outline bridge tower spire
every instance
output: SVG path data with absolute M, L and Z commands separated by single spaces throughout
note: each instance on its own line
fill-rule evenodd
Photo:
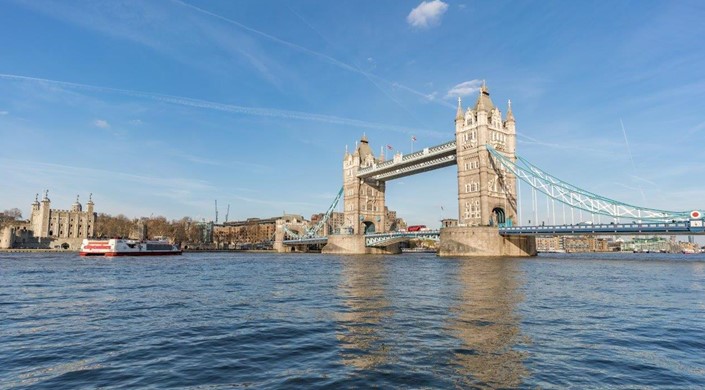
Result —
M 516 178 L 499 164 L 495 165 L 485 145 L 489 144 L 511 159 L 515 161 L 515 124 L 510 107 L 508 111 L 507 120 L 503 123 L 499 109 L 493 105 L 487 85 L 483 83 L 475 106 L 466 112 L 464 120 L 459 123 L 456 118 L 456 159 L 458 171 L 458 195 L 459 225 L 464 226 L 493 226 L 515 222 L 517 213 L 516 198 Z

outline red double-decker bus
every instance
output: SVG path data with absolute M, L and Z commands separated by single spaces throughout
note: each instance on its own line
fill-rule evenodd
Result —
M 409 232 L 421 231 L 421 230 L 426 228 L 426 226 L 424 225 L 411 225 L 413 226 L 408 226 L 406 230 Z

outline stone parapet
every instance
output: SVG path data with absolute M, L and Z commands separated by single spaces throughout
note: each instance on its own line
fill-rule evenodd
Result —
M 531 236 L 516 236 L 506 237 L 499 235 L 497 227 L 447 227 L 440 230 L 440 243 L 438 255 L 442 257 L 463 256 L 473 257 L 486 256 L 515 256 L 519 257 L 534 256 L 537 254 L 535 237 Z
M 365 246 L 365 237 L 362 235 L 329 235 L 327 244 L 323 247 L 321 252 L 325 254 L 395 254 L 402 253 L 398 243 L 382 248 Z

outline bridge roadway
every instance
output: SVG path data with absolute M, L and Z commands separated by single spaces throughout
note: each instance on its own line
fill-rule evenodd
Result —
M 398 154 L 391 159 L 383 162 L 359 169 L 357 176 L 362 179 L 385 181 L 391 180 L 456 164 L 456 142 L 452 141 L 447 143 L 423 149 L 417 152 L 404 155 Z
M 429 239 L 438 240 L 440 237 L 440 230 L 426 230 L 428 231 L 408 232 L 400 232 L 380 233 L 366 234 L 365 237 L 366 246 L 371 247 L 382 247 L 405 241 L 412 239 Z M 285 240 L 282 242 L 286 245 L 308 245 L 323 244 L 327 243 L 327 237 L 311 237 L 313 238 L 308 238 Z
M 665 222 L 635 223 L 568 225 L 498 227 L 499 234 L 506 236 L 568 235 L 656 235 L 660 234 L 677 235 L 705 235 L 704 220 L 692 220 L 691 221 Z M 428 231 L 408 232 L 374 233 L 365 235 L 365 242 L 367 247 L 382 247 L 413 239 L 431 239 L 436 240 L 440 239 L 440 230 L 426 230 Z M 327 237 L 313 237 L 307 238 L 287 240 L 282 242 L 286 245 L 310 245 L 327 243 Z
M 540 226 L 525 226 L 499 227 L 499 235 L 511 236 L 513 235 L 524 236 L 547 235 L 583 235 L 587 234 L 598 235 L 655 235 L 659 234 L 680 235 L 698 235 L 705 234 L 702 220 L 691 220 L 691 221 L 665 222 L 601 224 L 562 225 Z

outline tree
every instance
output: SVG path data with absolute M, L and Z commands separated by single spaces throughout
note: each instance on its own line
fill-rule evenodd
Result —
M 20 209 L 16 208 L 12 208 L 12 209 L 5 210 L 0 214 L 3 214 L 5 218 L 10 219 L 17 220 L 22 219 L 22 213 Z
M 115 237 L 128 237 L 136 226 L 136 220 L 134 221 L 121 214 L 117 216 L 113 216 L 103 213 L 98 214 L 95 226 L 95 236 L 108 238 Z
M 16 208 L 13 208 L 0 212 L 0 229 L 6 226 L 11 224 L 16 221 L 22 219 L 22 214 L 20 209 Z

